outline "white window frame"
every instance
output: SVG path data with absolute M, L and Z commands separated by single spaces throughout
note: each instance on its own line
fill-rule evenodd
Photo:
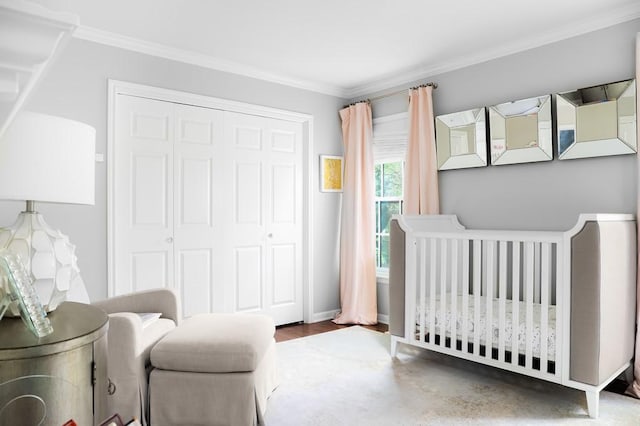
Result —
M 373 129 L 373 142 L 374 164 L 405 161 L 408 136 L 408 113 L 401 113 L 375 118 L 372 123 Z M 403 196 L 399 197 L 375 197 L 373 208 L 375 209 L 375 201 L 403 201 Z M 388 268 L 376 268 L 376 274 L 377 278 L 388 279 Z M 376 222 L 376 229 L 373 230 L 374 236 L 378 235 L 377 231 L 378 227 Z M 404 182 L 404 164 L 403 165 L 403 184 Z
M 374 208 L 378 209 L 377 202 L 400 202 L 400 214 L 402 214 L 403 206 L 403 195 L 398 196 L 374 196 Z M 379 232 L 380 226 L 381 211 L 376 211 L 375 214 L 376 219 L 375 230 L 376 241 L 378 236 L 382 237 L 390 235 L 385 233 Z M 405 160 L 389 160 L 387 161 L 375 163 L 376 166 L 380 165 L 401 162 L 401 167 L 402 181 L 404 185 Z M 389 273 L 388 268 L 378 267 L 377 262 L 378 260 L 376 255 L 376 277 L 388 278 Z M 384 174 L 381 184 L 382 185 L 381 189 L 383 192 L 384 184 Z M 381 172 L 384 173 L 384 169 Z

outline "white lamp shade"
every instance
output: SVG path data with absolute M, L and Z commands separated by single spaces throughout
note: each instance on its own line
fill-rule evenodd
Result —
M 0 140 L 0 199 L 13 200 L 29 200 L 43 202 L 86 204 L 94 204 L 95 168 L 95 129 L 89 125 L 71 120 L 32 112 L 20 112 Z

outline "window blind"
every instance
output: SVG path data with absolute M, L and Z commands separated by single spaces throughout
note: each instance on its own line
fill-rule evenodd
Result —
M 380 163 L 387 162 L 404 161 L 406 153 L 408 134 L 408 117 L 407 113 L 402 113 L 373 119 L 373 147 L 374 163 Z

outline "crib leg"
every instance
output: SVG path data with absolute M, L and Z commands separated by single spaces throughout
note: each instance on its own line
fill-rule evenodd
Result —
M 594 418 L 598 418 L 599 414 L 599 391 L 585 391 L 587 402 L 587 406 L 589 417 Z
M 390 352 L 391 356 L 395 358 L 397 356 L 397 352 L 398 340 L 393 336 L 392 335 L 390 341 L 391 343 L 390 348 Z

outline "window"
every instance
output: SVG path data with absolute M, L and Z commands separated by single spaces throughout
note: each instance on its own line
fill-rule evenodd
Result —
M 388 275 L 389 260 L 389 223 L 392 215 L 402 213 L 403 205 L 402 195 L 403 197 L 404 161 L 394 161 L 390 162 L 379 163 L 375 165 L 375 193 L 376 241 L 376 267 L 378 272 L 377 276 L 384 276 Z
M 403 201 L 404 161 L 406 150 L 409 122 L 407 112 L 375 118 L 373 122 L 373 154 L 375 166 L 375 228 L 376 260 L 377 276 L 381 278 L 388 278 L 389 258 L 389 222 L 392 214 L 401 214 L 403 210 Z

